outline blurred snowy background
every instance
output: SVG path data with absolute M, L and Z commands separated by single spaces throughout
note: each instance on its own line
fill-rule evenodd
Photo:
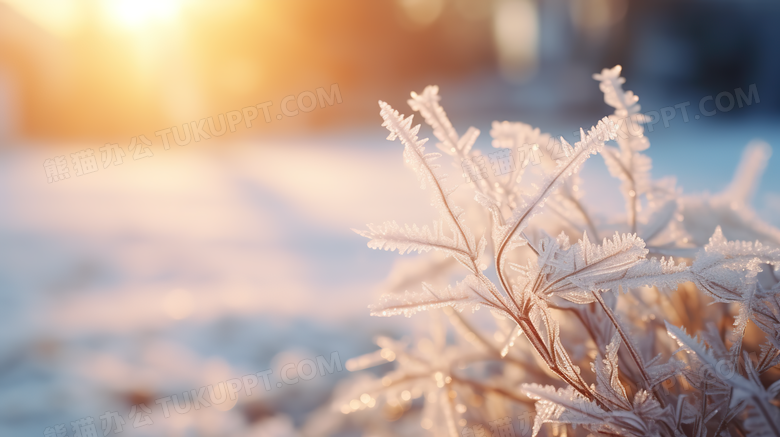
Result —
M 75 436 L 73 423 L 92 416 L 98 435 L 103 435 L 101 415 L 116 411 L 126 422 L 120 436 L 297 436 L 312 416 L 319 417 L 305 432 L 316 436 L 333 387 L 345 376 L 347 359 L 373 351 L 375 335 L 412 335 L 425 321 L 369 318 L 368 309 L 397 258 L 390 253 L 370 251 L 350 229 L 391 218 L 403 222 L 421 222 L 432 215 L 427 198 L 403 164 L 400 146 L 386 142 L 375 101 L 382 98 L 408 114 L 407 93 L 436 82 L 458 132 L 473 124 L 483 132 L 477 146 L 487 151 L 492 119 L 524 121 L 573 142 L 575 131 L 610 113 L 591 74 L 619 63 L 646 112 L 691 102 L 686 123 L 680 110 L 647 133 L 656 176 L 675 175 L 685 192 L 720 191 L 730 180 L 744 146 L 755 137 L 780 147 L 780 57 L 778 52 L 780 8 L 776 2 L 662 2 L 610 0 L 355 0 L 282 2 L 274 0 L 7 0 L 0 3 L 0 319 L 0 436 Z M 337 84 L 343 101 L 295 116 L 244 126 L 217 138 L 164 149 L 155 131 L 272 100 L 271 114 L 279 114 L 283 97 Z M 165 418 L 158 399 L 271 369 L 271 387 L 212 406 Z M 335 353 L 343 370 L 277 388 L 282 367 Z M 780 176 L 774 156 L 753 203 L 763 219 L 780 226 Z M 590 202 L 600 202 L 618 189 L 597 157 L 584 170 Z M 750 105 L 726 109 L 729 100 L 703 100 L 753 85 L 758 94 Z M 69 155 L 90 148 L 95 151 L 99 170 L 77 177 Z M 65 155 L 71 178 L 49 183 L 44 162 Z M 137 134 L 152 139 L 154 156 L 135 160 L 127 146 Z M 103 166 L 99 149 L 108 143 L 118 143 L 125 151 L 124 164 Z M 151 408 L 153 425 L 137 426 L 130 409 L 141 403 Z M 342 435 L 360 435 L 347 425 Z

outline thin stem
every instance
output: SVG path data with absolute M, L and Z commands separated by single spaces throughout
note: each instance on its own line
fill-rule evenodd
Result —
M 657 399 L 663 408 L 664 403 L 660 395 L 656 392 L 656 388 L 652 385 L 652 381 L 650 377 L 647 373 L 643 362 L 640 355 L 636 350 L 611 309 L 604 301 L 598 291 L 590 291 L 605 312 L 607 316 L 615 327 L 627 349 L 632 359 L 635 363 L 643 378 L 648 389 L 653 391 Z
M 629 212 L 630 216 L 630 221 L 631 233 L 636 234 L 637 230 L 636 215 L 637 217 L 637 200 L 638 194 L 636 190 L 636 184 L 632 174 L 623 164 L 618 157 L 613 154 L 610 150 L 605 148 L 602 152 L 610 155 L 615 162 L 616 162 L 627 179 L 629 186 L 628 194 L 630 198 L 630 208 Z M 633 192 L 633 197 L 629 194 Z M 633 152 L 631 158 L 633 160 Z

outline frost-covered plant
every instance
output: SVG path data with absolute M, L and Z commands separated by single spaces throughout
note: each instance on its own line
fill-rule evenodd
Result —
M 652 180 L 643 123 L 637 96 L 623 88 L 620 65 L 594 76 L 614 114 L 600 120 L 572 146 L 523 123 L 493 123 L 493 147 L 508 149 L 523 160 L 514 171 L 502 176 L 487 174 L 469 181 L 470 193 L 481 207 L 467 213 L 437 161 L 443 154 L 425 151 L 426 139 L 417 138 L 420 127 L 384 102 L 378 102 L 389 139 L 402 142 L 404 159 L 430 194 L 440 218 L 429 226 L 401 225 L 390 221 L 359 232 L 372 248 L 427 253 L 416 268 L 407 263 L 395 274 L 426 278 L 419 291 L 391 290 L 372 309 L 372 315 L 388 316 L 435 309 L 430 335 L 413 345 L 380 337 L 377 353 L 354 359 L 347 366 L 354 371 L 393 360 L 397 367 L 379 380 L 365 374 L 340 388 L 333 407 L 366 426 L 378 435 L 408 435 L 421 427 L 437 436 L 594 435 L 667 436 L 780 435 L 780 411 L 777 396 L 780 391 L 780 284 L 776 268 L 780 266 L 779 231 L 757 219 L 748 206 L 748 198 L 770 150 L 763 144 L 751 145 L 736 179 L 725 193 L 713 196 L 683 197 L 672 179 Z M 485 161 L 480 152 L 471 148 L 480 132 L 472 127 L 460 137 L 439 104 L 438 88 L 430 86 L 407 102 L 433 129 L 440 151 L 460 163 Z M 584 201 L 579 169 L 595 153 L 601 154 L 611 175 L 619 179 L 627 211 L 621 219 L 598 217 Z M 371 415 L 380 408 L 390 419 L 409 417 L 418 422 L 412 427 L 378 425 Z M 526 174 L 527 162 L 544 149 L 558 160 L 539 167 L 541 175 Z M 491 320 L 461 314 L 466 309 L 489 308 Z M 432 284 L 446 282 L 459 266 L 466 275 L 453 285 L 440 287 Z M 761 239 L 753 242 L 727 240 L 725 235 Z M 535 405 L 535 420 L 522 422 Z

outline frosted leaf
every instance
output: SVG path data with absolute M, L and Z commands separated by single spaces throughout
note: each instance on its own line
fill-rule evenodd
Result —
M 432 229 L 427 226 L 421 228 L 416 225 L 406 225 L 402 226 L 393 221 L 378 225 L 369 224 L 367 231 L 354 230 L 358 234 L 369 239 L 368 246 L 373 249 L 398 250 L 400 254 L 415 252 L 423 253 L 434 249 L 443 251 L 449 255 L 469 257 L 468 248 L 463 240 L 458 239 L 458 232 L 453 232 L 453 237 L 447 236 L 444 231 L 444 225 L 440 222 L 435 222 Z
M 537 415 L 535 419 L 532 436 L 536 436 L 544 423 L 564 423 L 578 425 L 602 425 L 607 415 L 605 411 L 579 394 L 571 386 L 564 389 L 556 389 L 551 386 L 543 386 L 536 384 L 523 384 L 522 389 L 530 399 L 537 400 L 536 405 Z
M 559 162 L 553 173 L 549 175 L 534 194 L 524 197 L 522 205 L 513 211 L 510 219 L 506 221 L 506 224 L 498 229 L 496 240 L 502 242 L 497 246 L 496 255 L 496 265 L 500 269 L 504 250 L 512 237 L 517 233 L 522 232 L 531 218 L 541 210 L 546 199 L 562 184 L 565 179 L 575 173 L 588 157 L 598 152 L 606 140 L 614 138 L 615 130 L 614 124 L 605 117 L 584 136 L 582 140 L 576 144 L 571 154 Z
M 740 303 L 739 314 L 734 323 L 735 346 L 734 351 L 738 353 L 744 331 L 748 321 L 753 318 L 753 313 L 756 308 L 765 308 L 766 304 L 762 301 L 770 295 L 763 290 L 756 278 L 757 273 L 762 269 L 762 265 L 780 266 L 780 249 L 764 245 L 759 242 L 727 241 L 719 226 L 708 243 L 697 255 L 691 268 L 697 286 L 720 302 Z M 771 337 L 777 330 L 770 328 L 768 333 Z
M 596 74 L 592 77 L 600 82 L 599 86 L 603 93 L 605 102 L 616 109 L 610 119 L 619 127 L 615 138 L 620 148 L 605 147 L 601 152 L 610 174 L 622 181 L 620 188 L 626 203 L 626 209 L 631 232 L 638 232 L 637 226 L 644 206 L 643 199 L 647 199 L 651 204 L 671 200 L 677 197 L 675 190 L 664 190 L 663 183 L 659 184 L 652 181 L 651 176 L 652 162 L 650 158 L 640 152 L 647 149 L 650 144 L 644 133 L 643 123 L 648 121 L 647 117 L 639 112 L 641 108 L 638 103 L 638 97 L 631 91 L 624 91 L 622 87 L 626 80 L 620 74 L 623 68 L 619 65 L 609 69 L 603 69 L 600 74 Z M 673 222 L 669 216 L 665 223 L 653 223 L 651 229 L 639 234 L 648 241 L 667 225 Z M 667 191 L 660 199 L 658 194 Z
M 728 276 L 738 277 L 744 272 L 745 277 L 754 278 L 760 270 L 762 264 L 780 266 L 780 248 L 765 245 L 759 242 L 731 241 L 726 240 L 720 227 L 717 227 L 709 242 L 696 256 L 692 268 L 701 278 L 724 279 L 729 280 Z M 732 297 L 728 294 L 721 296 L 718 292 L 728 293 L 725 287 L 715 288 L 707 287 L 714 297 L 728 301 Z
M 610 69 L 603 69 L 601 73 L 594 74 L 593 78 L 600 82 L 599 87 L 604 94 L 605 103 L 615 108 L 617 117 L 624 117 L 630 114 L 637 114 L 641 108 L 638 103 L 638 97 L 634 95 L 631 91 L 623 92 L 622 87 L 626 80 L 620 76 L 623 66 L 617 65 Z
M 450 205 L 448 197 L 455 190 L 448 190 L 443 187 L 445 175 L 439 175 L 436 170 L 440 167 L 433 162 L 441 155 L 437 153 L 425 153 L 424 145 L 427 139 L 418 140 L 417 134 L 420 126 L 411 127 L 413 115 L 405 118 L 386 103 L 380 101 L 380 114 L 384 120 L 383 126 L 390 130 L 389 141 L 399 137 L 404 146 L 404 155 L 405 161 L 418 175 L 424 188 L 426 184 L 432 185 L 432 204 L 439 212 L 444 220 L 450 222 L 458 231 L 464 242 L 469 254 L 474 248 L 474 238 L 469 229 L 463 221 L 462 216 Z
M 667 333 L 685 350 L 693 354 L 696 360 L 708 368 L 710 372 L 706 375 L 714 375 L 720 381 L 734 388 L 735 390 L 735 399 L 742 399 L 757 395 L 763 397 L 763 388 L 757 386 L 749 380 L 734 372 L 724 371 L 722 367 L 723 360 L 716 359 L 703 343 L 690 337 L 683 328 L 679 328 L 666 322 Z
M 538 293 L 547 296 L 555 295 L 577 303 L 588 303 L 594 300 L 589 292 L 593 290 L 618 291 L 620 287 L 631 288 L 656 285 L 662 288 L 674 287 L 679 283 L 689 280 L 687 269 L 683 264 L 676 264 L 671 260 L 645 258 L 647 251 L 642 240 L 634 235 L 626 234 L 620 235 L 616 233 L 612 239 L 604 239 L 601 245 L 592 244 L 585 233 L 583 239 L 569 249 L 559 251 L 555 258 L 550 275 L 546 279 L 546 283 L 540 286 Z
M 468 156 L 471 149 L 479 134 L 479 130 L 471 126 L 463 137 L 459 137 L 447 116 L 443 108 L 439 105 L 440 97 L 438 94 L 438 86 L 428 86 L 424 89 L 423 94 L 411 93 L 412 98 L 407 101 L 412 110 L 420 112 L 425 120 L 433 129 L 434 134 L 440 142 L 436 146 L 445 153 L 449 155 L 463 157 Z
M 625 390 L 619 378 L 618 363 L 618 350 L 621 343 L 619 333 L 616 332 L 607 347 L 605 356 L 601 360 L 597 359 L 592 365 L 592 369 L 596 376 L 596 391 L 608 402 L 625 410 L 631 409 Z
M 580 368 L 575 365 L 562 343 L 561 339 L 559 325 L 552 319 L 550 325 L 553 330 L 550 336 L 556 362 L 558 367 L 564 375 L 566 375 L 570 380 L 575 381 L 581 380 Z
M 682 422 L 688 415 L 685 410 L 685 404 L 678 405 L 679 413 L 675 415 L 670 407 L 664 408 L 644 390 L 639 390 L 626 410 L 604 410 L 594 403 L 587 400 L 570 388 L 559 389 L 549 386 L 544 387 L 534 384 L 522 384 L 523 389 L 530 398 L 538 400 L 536 404 L 537 414 L 534 426 L 534 436 L 544 423 L 564 423 L 572 425 L 581 425 L 593 433 L 600 434 L 634 436 L 638 437 L 668 435 L 666 430 L 677 428 L 674 418 L 678 416 Z
M 370 306 L 371 314 L 377 316 L 390 316 L 402 314 L 408 317 L 418 312 L 452 305 L 457 311 L 469 307 L 475 310 L 480 304 L 501 311 L 498 307 L 499 303 L 492 295 L 488 286 L 471 274 L 455 286 L 449 286 L 439 291 L 434 290 L 430 285 L 423 283 L 421 292 L 411 292 L 386 294 L 381 297 L 380 303 Z

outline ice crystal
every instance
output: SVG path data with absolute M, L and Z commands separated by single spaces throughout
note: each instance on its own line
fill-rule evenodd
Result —
M 572 146 L 522 122 L 493 122 L 491 133 L 494 148 L 510 151 L 520 164 L 510 173 L 466 180 L 474 204 L 464 205 L 437 162 L 442 154 L 427 152 L 413 120 L 380 101 L 380 113 L 391 140 L 400 139 L 406 164 L 414 170 L 440 216 L 432 225 L 405 225 L 389 222 L 356 232 L 369 239 L 369 248 L 423 253 L 419 265 L 399 264 L 384 296 L 371 309 L 373 315 L 387 316 L 431 310 L 432 328 L 414 343 L 378 338 L 379 352 L 350 361 L 352 371 L 391 361 L 397 368 L 378 380 L 362 375 L 343 385 L 332 406 L 345 415 L 368 414 L 381 406 L 389 418 L 417 418 L 416 428 L 439 436 L 518 435 L 511 423 L 520 418 L 520 435 L 604 435 L 655 436 L 780 435 L 780 368 L 780 231 L 757 219 L 748 203 L 771 149 L 761 142 L 749 146 L 733 184 L 721 195 L 684 196 L 671 179 L 653 180 L 650 158 L 643 153 L 650 145 L 641 125 L 646 121 L 635 94 L 625 90 L 620 65 L 593 75 L 614 113 L 601 119 Z M 581 196 L 586 186 L 578 171 L 591 154 L 601 154 L 611 175 L 619 180 L 627 211 L 622 223 L 596 221 Z M 420 94 L 413 93 L 408 103 L 432 128 L 440 150 L 458 162 L 483 156 L 473 146 L 480 131 L 471 127 L 460 137 L 441 106 L 437 87 L 428 87 Z M 532 155 L 545 158 L 541 182 L 527 184 L 524 172 Z M 493 324 L 474 320 L 462 310 L 489 309 Z M 458 264 L 466 269 L 463 279 L 450 286 L 437 286 L 456 274 Z M 523 420 L 534 408 L 535 420 Z M 411 280 L 422 282 L 421 286 L 407 287 Z M 491 259 L 494 273 L 485 274 Z M 698 332 L 698 340 L 686 332 Z M 410 428 L 398 428 L 406 436 Z

